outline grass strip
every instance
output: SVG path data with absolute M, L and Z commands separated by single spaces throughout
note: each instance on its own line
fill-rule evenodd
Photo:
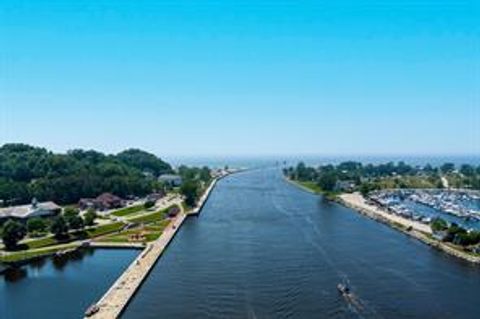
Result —
M 111 215 L 113 215 L 119 217 L 127 216 L 128 215 L 139 212 L 145 209 L 143 204 L 141 204 L 137 205 L 128 207 L 112 212 Z

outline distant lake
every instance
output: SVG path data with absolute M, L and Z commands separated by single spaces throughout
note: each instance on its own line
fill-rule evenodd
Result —
M 85 249 L 63 257 L 50 257 L 39 260 L 19 268 L 11 270 L 0 276 L 0 319 L 31 319 L 38 318 L 59 319 L 82 318 L 86 309 L 101 297 L 138 254 L 139 250 Z
M 370 163 L 375 164 L 403 161 L 410 165 L 423 165 L 430 164 L 434 166 L 438 166 L 447 162 L 451 162 L 457 165 L 465 164 L 480 165 L 480 155 L 456 156 L 449 155 L 441 156 L 369 156 L 362 155 L 342 156 L 317 156 L 312 155 L 308 156 L 276 156 L 254 157 L 188 157 L 167 157 L 166 159 L 176 166 L 183 165 L 199 166 L 222 167 L 228 165 L 231 167 L 242 167 L 251 168 L 266 167 L 274 165 L 278 162 L 282 164 L 284 160 L 289 165 L 295 165 L 302 160 L 308 165 L 316 166 L 326 164 L 338 164 L 345 161 L 357 161 L 366 164 Z

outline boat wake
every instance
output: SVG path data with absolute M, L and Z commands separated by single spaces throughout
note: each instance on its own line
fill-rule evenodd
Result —
M 338 267 L 330 255 L 315 237 L 321 237 L 321 233 L 317 226 L 310 216 L 302 216 L 301 220 L 311 227 L 311 231 L 305 231 L 305 229 L 299 225 L 296 225 L 300 216 L 287 207 L 285 207 L 286 202 L 279 202 L 281 201 L 290 200 L 286 194 L 277 188 L 278 194 L 271 193 L 271 201 L 277 211 L 292 219 L 293 223 L 303 234 L 306 240 L 322 257 L 322 258 L 332 271 L 336 273 L 339 278 L 344 282 L 347 287 L 353 287 L 350 282 L 348 275 Z M 350 290 L 348 293 L 342 293 L 343 297 L 347 303 L 348 310 L 360 318 L 383 318 L 374 308 L 356 294 Z M 291 207 L 295 207 L 293 202 Z

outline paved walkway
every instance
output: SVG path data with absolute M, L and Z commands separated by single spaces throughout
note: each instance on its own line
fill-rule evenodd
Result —
M 187 216 L 183 210 L 176 216 L 158 239 L 148 245 L 143 251 L 132 263 L 127 269 L 117 280 L 97 304 L 99 311 L 88 318 L 103 319 L 110 319 L 117 318 L 121 313 L 149 273 L 164 250 L 173 238 Z
M 188 217 L 183 207 L 180 202 L 179 206 L 181 211 L 165 229 L 159 239 L 147 245 L 143 251 L 117 280 L 102 298 L 96 304 L 99 308 L 98 312 L 88 318 L 101 319 L 111 319 L 118 318 L 149 273 L 184 221 Z M 198 204 L 194 210 L 194 214 L 198 214 L 214 188 L 218 180 L 230 174 L 226 173 L 220 176 L 215 178 L 206 191 L 201 197 Z M 172 198 L 169 204 L 177 204 L 181 198 Z
M 341 200 L 343 200 L 345 204 L 366 214 L 373 218 L 377 218 L 379 217 L 391 222 L 400 224 L 406 228 L 411 227 L 415 230 L 425 233 L 430 234 L 431 230 L 430 226 L 425 224 L 392 214 L 376 206 L 368 204 L 363 197 L 358 193 L 354 193 L 352 194 L 344 194 L 340 195 Z

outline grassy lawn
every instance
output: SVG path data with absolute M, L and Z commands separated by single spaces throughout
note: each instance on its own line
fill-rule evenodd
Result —
M 314 182 L 309 182 L 297 181 L 293 181 L 296 183 L 318 194 L 322 194 L 323 192 L 323 190 Z
M 10 254 L 5 256 L 0 257 L 0 261 L 8 263 L 9 262 L 16 262 L 37 257 L 51 254 L 57 251 L 76 247 L 79 245 L 71 243 L 73 244 L 68 244 L 41 249 L 31 250 L 16 252 Z
M 138 227 L 133 229 L 129 229 L 124 231 L 99 238 L 98 241 L 103 242 L 108 242 L 121 243 L 132 242 L 131 236 L 136 234 L 138 235 L 142 234 L 144 237 L 143 241 L 148 242 L 153 241 L 159 238 L 165 228 L 170 223 L 169 219 L 165 218 L 166 216 L 164 211 L 160 211 L 155 213 L 140 217 L 136 220 L 142 220 L 136 222 L 147 224 L 143 227 Z
M 93 228 L 73 232 L 64 238 L 60 240 L 51 235 L 41 238 L 32 240 L 19 244 L 18 249 L 18 253 L 24 253 L 29 250 L 61 244 L 71 242 L 77 240 L 82 240 L 90 238 L 96 237 L 118 231 L 123 228 L 125 224 L 121 222 L 118 222 L 110 224 L 106 224 Z
M 182 200 L 181 204 L 184 210 L 187 211 L 191 209 L 192 209 L 192 207 L 185 203 L 187 202 L 183 201 Z
M 86 230 L 87 236 L 89 238 L 95 237 L 113 232 L 114 232 L 118 231 L 124 227 L 124 223 L 120 222 L 115 222 L 117 223 L 107 224 L 94 228 Z
M 165 219 L 168 211 L 168 210 L 177 205 L 173 205 L 163 210 L 155 212 L 150 214 L 146 214 L 141 216 L 129 219 L 130 222 L 139 223 L 145 223 L 145 224 L 154 222 Z
M 50 236 L 37 239 L 30 241 L 25 244 L 28 250 L 29 249 L 34 249 L 49 246 L 53 245 L 58 243 L 57 239 L 55 239 L 51 234 Z
M 70 233 L 64 238 L 60 240 L 51 235 L 44 237 L 28 241 L 22 244 L 18 247 L 20 250 L 10 253 L 8 255 L 0 257 L 0 261 L 7 262 L 12 262 L 32 258 L 43 255 L 47 255 L 59 250 L 71 248 L 77 246 L 77 243 L 71 243 L 72 241 L 83 240 L 91 238 L 103 236 L 99 241 L 110 242 L 129 242 L 132 234 L 142 234 L 146 241 L 152 241 L 157 239 L 161 234 L 170 221 L 167 217 L 167 213 L 169 208 L 149 214 L 144 215 L 130 219 L 131 222 L 145 224 L 145 226 L 118 232 L 126 225 L 122 222 L 118 222 L 107 224 Z M 134 212 L 130 211 L 131 215 Z
M 128 215 L 139 212 L 145 209 L 144 206 L 145 205 L 140 204 L 138 205 L 127 207 L 113 212 L 110 214 L 119 217 L 127 216 Z
M 170 220 L 168 219 L 165 219 L 150 223 L 144 228 L 150 231 L 162 231 L 167 227 L 170 222 Z

